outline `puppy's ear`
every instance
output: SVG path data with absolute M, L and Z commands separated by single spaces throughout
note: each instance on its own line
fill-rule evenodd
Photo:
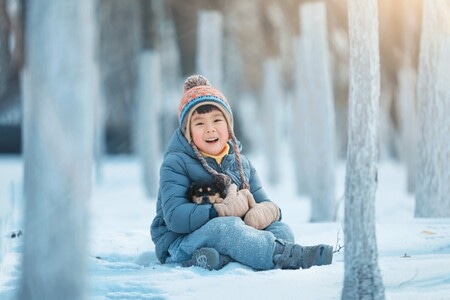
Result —
M 219 191 L 223 191 L 227 190 L 227 187 L 225 183 L 223 182 L 216 182 L 215 184 Z

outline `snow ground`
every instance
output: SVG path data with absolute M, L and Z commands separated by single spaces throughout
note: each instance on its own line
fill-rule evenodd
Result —
M 301 299 L 340 299 L 344 275 L 344 249 L 335 254 L 332 265 L 302 270 L 274 270 L 257 272 L 233 262 L 220 271 L 208 271 L 198 268 L 185 268 L 175 265 L 160 265 L 154 254 L 154 246 L 149 235 L 149 226 L 155 212 L 155 199 L 145 198 L 137 162 L 134 158 L 116 157 L 107 160 L 104 166 L 102 183 L 94 187 L 90 208 L 91 218 L 89 269 L 89 299 Z M 395 162 L 381 162 L 379 166 L 379 184 L 377 192 L 376 210 L 379 263 L 388 299 L 450 299 L 450 219 L 413 219 L 414 197 L 405 193 L 405 173 L 403 167 Z M 338 213 L 338 221 L 333 223 L 308 223 L 309 205 L 306 198 L 295 196 L 292 172 L 286 163 L 283 174 L 283 183 L 276 186 L 265 183 L 265 189 L 283 210 L 283 220 L 292 226 L 298 243 L 306 245 L 321 243 L 327 243 L 335 246 L 343 244 L 342 222 L 343 201 Z M 20 269 L 21 238 L 12 239 L 12 246 L 0 265 L 0 299 L 15 299 L 19 285 Z M 14 186 L 20 191 L 22 177 L 20 157 L 0 157 L 0 200 L 5 200 L 5 187 Z M 341 199 L 344 189 L 345 167 L 342 163 L 337 169 L 337 194 Z M 265 170 L 260 157 L 251 157 L 264 182 Z

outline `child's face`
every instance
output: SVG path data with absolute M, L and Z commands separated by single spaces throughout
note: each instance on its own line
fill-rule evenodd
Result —
M 191 118 L 190 126 L 190 130 L 193 141 L 200 151 L 210 155 L 217 155 L 221 153 L 229 139 L 229 134 L 227 122 L 222 112 L 216 109 L 209 112 L 201 114 L 194 112 Z

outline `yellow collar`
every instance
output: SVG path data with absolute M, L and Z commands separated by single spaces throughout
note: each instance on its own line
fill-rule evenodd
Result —
M 221 163 L 225 155 L 227 155 L 229 152 L 230 147 L 228 143 L 227 143 L 222 151 L 222 152 L 217 155 L 212 155 L 202 152 L 201 153 L 203 156 L 208 157 L 214 158 L 218 164 L 222 164 Z

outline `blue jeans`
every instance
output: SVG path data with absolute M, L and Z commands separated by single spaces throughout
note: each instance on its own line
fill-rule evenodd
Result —
M 292 231 L 285 223 L 279 222 L 275 222 L 264 230 L 258 230 L 245 224 L 241 218 L 235 217 L 218 217 L 211 220 L 201 227 L 190 234 L 180 237 L 172 243 L 169 249 L 170 256 L 166 262 L 169 263 L 178 263 L 190 259 L 194 251 L 203 247 L 210 247 L 216 249 L 219 253 L 227 255 L 238 262 L 251 267 L 257 270 L 266 270 L 274 268 L 273 258 L 275 249 L 275 240 L 280 239 L 289 242 L 294 242 L 294 237 Z

